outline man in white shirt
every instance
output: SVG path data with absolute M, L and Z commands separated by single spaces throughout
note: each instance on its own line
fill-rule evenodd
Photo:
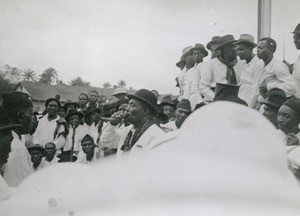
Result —
M 292 74 L 296 82 L 298 89 L 295 95 L 298 98 L 300 98 L 300 55 L 295 63 L 294 62 L 293 68 L 293 72 Z M 300 50 L 300 22 L 296 27 L 294 31 L 293 30 L 293 35 L 294 43 L 296 47 L 297 50 Z
M 297 90 L 297 86 L 295 81 L 293 77 L 289 72 L 288 68 L 285 64 L 274 57 L 274 53 L 277 46 L 275 41 L 271 38 L 262 38 L 259 42 L 257 48 L 257 56 L 264 61 L 264 66 L 262 74 L 258 82 L 259 87 L 259 91 L 260 97 L 259 102 L 262 102 L 266 97 L 266 93 L 272 89 L 276 88 L 280 89 L 284 91 L 287 97 L 291 97 L 295 94 Z
M 97 144 L 99 139 L 99 127 L 103 126 L 102 125 L 98 116 L 97 112 L 100 110 L 94 107 L 87 107 L 86 111 L 84 112 L 85 114 L 84 118 L 85 122 L 83 126 L 87 128 L 88 133 L 93 139 L 95 144 Z
M 257 57 L 253 52 L 253 49 L 258 45 L 254 42 L 254 38 L 252 35 L 246 34 L 241 34 L 239 39 L 236 43 L 235 41 L 237 53 L 241 60 L 244 60 L 246 63 L 244 67 L 241 72 L 240 85 L 239 93 L 238 96 L 245 101 L 248 105 L 253 107 L 255 104 L 255 96 L 258 84 L 258 80 L 261 75 L 263 67 L 264 67 L 264 62 Z
M 71 154 L 75 155 L 77 157 L 78 154 L 81 149 L 81 141 L 84 136 L 88 133 L 88 129 L 82 125 L 80 125 L 80 122 L 83 117 L 83 113 L 78 111 L 77 111 L 67 115 L 66 119 L 69 124 L 69 132 L 67 136 L 66 137 L 66 141 L 64 146 L 63 147 L 63 151 L 71 151 Z
M 178 99 L 179 101 L 184 98 L 189 97 L 188 85 L 187 87 L 186 85 L 189 81 L 188 77 L 189 77 L 190 74 L 192 74 L 193 68 L 195 64 L 195 60 L 191 52 L 190 51 L 192 47 L 188 47 L 184 50 L 186 52 L 184 53 L 185 59 L 185 67 L 182 69 L 177 78 L 180 91 Z
M 58 163 L 59 159 L 59 158 L 55 156 L 57 149 L 56 151 L 56 147 L 54 143 L 53 143 L 50 142 L 45 145 L 45 157 L 42 158 L 42 162 L 41 163 L 43 167 L 44 167 Z
M 192 106 L 192 110 L 194 110 L 197 104 L 199 105 L 200 104 L 204 101 L 203 100 L 200 90 L 200 85 L 202 69 L 203 65 L 210 62 L 209 60 L 208 62 L 204 62 L 201 64 L 197 64 L 196 67 L 197 67 L 195 71 L 193 76 L 191 77 L 192 81 L 191 92 L 191 96 L 190 98 Z M 219 50 L 215 50 L 216 44 L 217 46 L 217 40 L 221 37 L 217 36 L 214 36 L 210 42 L 206 45 L 206 48 L 211 51 L 211 59 L 216 58 L 219 54 Z
M 299 143 L 300 137 L 300 131 L 299 127 L 300 121 L 300 99 L 294 98 L 288 100 L 284 103 L 283 103 L 278 112 L 278 119 L 279 133 L 286 145 L 287 152 L 290 168 L 297 178 L 300 184 L 300 141 Z
M 183 99 L 188 99 L 191 103 L 192 109 L 194 109 L 196 105 L 202 102 L 202 98 L 201 94 L 195 94 L 195 90 L 200 87 L 199 86 L 194 89 L 195 85 L 194 83 L 196 82 L 200 83 L 201 75 L 201 70 L 203 62 L 203 58 L 207 56 L 209 54 L 208 53 L 205 48 L 202 44 L 196 44 L 190 51 L 192 54 L 194 58 L 195 62 L 195 64 L 193 68 L 192 73 L 189 74 L 185 92 L 187 96 Z
M 23 134 L 28 134 L 31 130 L 33 119 L 34 118 L 33 105 L 29 99 L 29 95 L 25 93 L 21 92 L 13 92 L 2 95 L 3 99 L 2 107 L 6 110 L 8 116 L 13 124 L 19 124 L 23 127 L 19 128 L 15 128 L 12 132 L 13 140 L 11 144 L 11 150 L 8 161 L 5 166 L 3 176 L 8 185 L 12 187 L 16 187 L 27 177 L 33 172 L 32 165 L 29 153 L 25 145 L 25 140 L 21 139 Z
M 235 40 L 232 35 L 226 35 L 219 38 L 216 45 L 215 50 L 221 51 L 218 57 L 212 59 L 203 65 L 202 69 L 200 85 L 200 94 L 204 97 L 204 101 L 212 101 L 214 97 L 214 90 L 216 86 L 216 83 L 220 83 L 227 84 L 236 85 L 240 83 L 240 77 L 241 71 L 244 66 L 244 62 L 237 59 L 237 53 L 233 44 Z
M 142 151 L 145 151 L 148 145 L 157 137 L 165 133 L 153 122 L 152 118 L 157 115 L 157 98 L 153 93 L 148 90 L 144 89 L 140 89 L 133 95 L 129 94 L 127 96 L 130 100 L 128 105 L 126 109 L 128 122 L 131 124 L 123 129 L 120 133 L 120 138 L 117 153 L 117 158 L 121 157 L 124 153 L 128 152 L 131 154 L 136 154 Z
M 33 142 L 34 144 L 38 144 L 44 147 L 46 143 L 51 142 L 55 144 L 56 145 L 56 149 L 59 150 L 64 146 L 67 126 L 66 122 L 63 118 L 58 115 L 58 111 L 60 107 L 60 102 L 58 101 L 54 98 L 50 98 L 46 100 L 45 105 L 47 112 L 39 121 L 36 130 L 33 135 Z
M 31 156 L 31 161 L 33 164 L 33 170 L 35 171 L 39 170 L 44 167 L 43 162 L 42 164 L 42 159 L 44 156 L 44 148 L 40 145 L 36 144 L 36 145 L 29 147 L 28 150 Z
M 103 158 L 103 154 L 98 147 L 98 146 L 95 145 L 93 138 L 89 135 L 87 133 L 86 137 L 85 135 L 81 141 L 82 151 L 83 149 L 84 154 L 82 154 L 82 156 L 77 159 L 76 163 L 81 163 L 86 164 L 98 161 L 99 159 Z
M 175 121 L 171 121 L 161 126 L 161 127 L 166 133 L 169 132 L 176 130 L 180 128 L 182 124 L 185 120 L 191 113 L 192 112 L 190 103 L 188 100 L 184 99 L 177 104 L 177 106 L 175 112 Z

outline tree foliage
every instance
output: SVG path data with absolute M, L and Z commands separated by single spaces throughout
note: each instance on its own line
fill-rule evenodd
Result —
M 105 82 L 103 85 L 104 88 L 110 88 L 112 85 L 111 86 L 110 82 Z
M 50 67 L 46 69 L 45 69 L 43 73 L 40 76 L 39 82 L 47 84 L 51 84 L 55 83 L 58 79 L 58 74 L 56 70 L 54 68 Z
M 89 87 L 91 86 L 90 82 L 89 81 L 85 81 L 80 77 L 79 76 L 74 79 L 70 81 L 70 85 L 73 86 Z
M 36 82 L 37 80 L 36 74 L 33 70 L 29 69 L 24 69 L 26 70 L 23 70 L 21 75 L 24 79 L 22 80 L 27 81 L 31 81 Z
M 0 69 L 0 92 L 1 96 L 2 94 L 7 92 L 12 91 L 15 85 L 16 84 L 22 80 L 21 74 L 21 70 L 16 67 L 12 67 L 8 65 L 5 65 L 4 67 Z
M 121 79 L 118 83 L 118 87 L 125 87 L 126 85 L 126 81 L 122 80 Z

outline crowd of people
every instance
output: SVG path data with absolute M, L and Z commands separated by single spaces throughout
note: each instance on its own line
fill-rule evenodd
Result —
M 300 175 L 300 128 L 300 57 L 293 66 L 286 62 L 281 62 L 273 56 L 276 50 L 276 41 L 271 38 L 261 38 L 256 45 L 253 35 L 243 34 L 236 41 L 232 35 L 214 36 L 206 46 L 198 44 L 184 48 L 180 60 L 176 65 L 181 69 L 176 80 L 180 91 L 178 99 L 167 95 L 159 102 L 159 93 L 155 90 L 140 89 L 135 94 L 128 94 L 126 88 L 116 88 L 112 97 L 104 102 L 99 101 L 99 94 L 95 90 L 78 95 L 78 101 L 68 101 L 62 105 L 59 96 L 46 99 L 45 104 L 45 109 L 42 113 L 34 112 L 34 106 L 28 94 L 21 92 L 11 92 L 3 95 L 3 102 L 0 108 L 0 161 L 1 173 L 0 180 L 1 190 L 0 195 L 2 199 L 9 197 L 11 192 L 10 187 L 16 187 L 26 178 L 34 172 L 57 163 L 70 162 L 88 164 L 110 157 L 122 158 L 148 151 L 161 144 L 166 136 L 171 137 L 176 135 L 183 123 L 192 112 L 216 101 L 228 101 L 255 109 L 268 119 L 278 130 L 279 136 L 286 145 L 287 156 L 291 170 L 298 179 Z M 300 23 L 293 32 L 295 47 L 300 50 Z M 207 61 L 202 61 L 208 54 L 207 50 L 211 50 L 211 59 Z M 257 46 L 257 55 L 253 52 Z

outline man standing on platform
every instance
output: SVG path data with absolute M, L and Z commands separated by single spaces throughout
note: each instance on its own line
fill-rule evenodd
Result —
M 300 54 L 296 62 L 294 63 L 293 68 L 293 72 L 292 74 L 296 82 L 298 89 L 295 95 L 298 98 L 300 98 Z M 297 50 L 300 50 L 300 22 L 296 27 L 294 31 L 293 30 L 293 35 L 294 43 L 296 47 Z
M 216 86 L 216 83 L 221 83 L 226 84 L 235 85 L 239 84 L 241 71 L 244 66 L 244 62 L 237 60 L 237 53 L 234 44 L 235 40 L 232 35 L 226 35 L 219 38 L 216 45 L 215 50 L 219 50 L 220 52 L 219 56 L 215 58 L 211 59 L 209 64 L 205 64 L 202 69 L 200 85 L 200 94 L 204 97 L 204 101 L 212 101 L 214 97 L 214 90 Z

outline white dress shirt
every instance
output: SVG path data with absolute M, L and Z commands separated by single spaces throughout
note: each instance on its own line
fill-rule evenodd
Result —
M 31 157 L 26 147 L 25 146 L 25 142 L 19 138 L 18 134 L 17 134 L 13 131 L 12 130 L 13 140 L 11 144 L 11 151 L 9 154 L 8 162 L 5 164 L 4 173 L 4 179 L 10 187 L 16 187 L 27 177 L 31 174 L 33 173 L 32 163 L 31 161 Z
M 226 78 L 227 74 L 227 66 L 221 62 L 218 58 L 213 58 L 204 64 L 202 69 L 200 85 L 200 92 L 202 96 L 203 96 L 205 101 L 212 101 L 214 97 L 214 92 L 210 89 L 216 87 L 216 83 L 220 83 L 227 84 L 228 82 Z M 232 68 L 234 69 L 237 83 L 238 85 L 240 82 L 240 78 L 241 72 L 246 62 L 238 60 L 234 67 Z
M 129 152 L 130 155 L 134 155 L 146 150 L 150 143 L 158 137 L 163 134 L 165 134 L 161 128 L 160 128 L 155 124 L 153 124 L 144 132 L 134 145 Z M 117 154 L 117 158 L 121 158 L 124 153 L 125 152 L 121 150 L 121 148 L 123 145 L 128 133 L 132 130 L 134 135 L 135 128 L 134 130 L 133 125 L 130 125 L 126 127 L 120 133 L 120 138 L 118 146 Z
M 241 79 L 240 83 L 241 85 L 239 91 L 238 97 L 239 97 L 245 101 L 246 101 L 248 105 L 251 105 L 254 98 L 258 89 L 258 83 L 259 79 L 262 74 L 262 71 L 264 67 L 264 62 L 255 55 L 248 64 L 247 62 L 241 72 Z
M 295 94 L 297 90 L 296 82 L 295 81 L 293 77 L 289 72 L 288 68 L 285 64 L 274 57 L 273 58 L 269 63 L 269 64 L 264 67 L 263 70 L 262 74 L 259 80 L 259 86 L 264 80 L 268 79 L 267 86 L 267 90 L 270 91 L 271 89 L 278 88 L 284 91 L 287 97 L 289 97 Z
M 81 141 L 84 136 L 88 133 L 88 129 L 82 125 L 80 125 L 76 128 L 75 129 L 74 145 L 74 149 L 72 149 L 76 152 L 79 152 L 81 149 Z M 69 132 L 66 138 L 66 141 L 64 147 L 63 146 L 64 151 L 68 151 L 71 150 L 72 146 L 72 141 L 73 133 L 74 129 L 70 126 L 69 127 Z
M 57 122 L 60 118 L 60 116 L 56 115 L 58 116 L 54 119 L 50 121 L 48 119 L 48 114 L 44 115 L 39 121 L 38 125 L 34 134 L 33 135 L 33 142 L 34 144 L 38 144 L 44 147 L 48 142 L 52 142 L 53 143 L 56 145 L 56 149 L 58 150 L 62 148 L 65 142 L 65 138 L 62 136 L 57 137 L 57 136 L 54 139 L 54 133 L 57 126 Z M 57 135 L 59 134 L 64 131 L 64 126 L 60 124 Z

